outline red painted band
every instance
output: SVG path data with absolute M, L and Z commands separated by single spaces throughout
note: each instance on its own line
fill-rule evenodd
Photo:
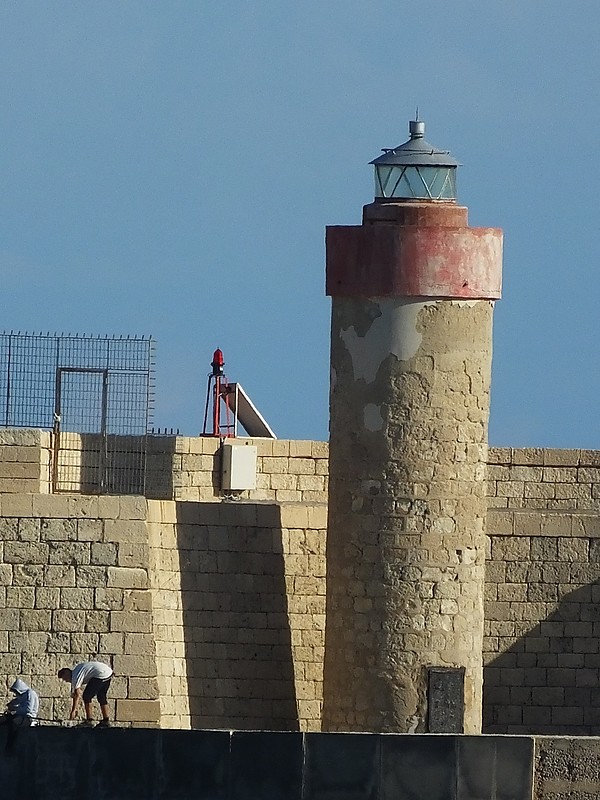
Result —
M 502 230 L 493 228 L 449 227 L 384 224 L 372 224 L 360 226 L 328 226 L 326 234 L 326 294 L 330 296 L 397 297 L 432 297 L 466 299 L 498 299 L 501 295 L 502 265 Z

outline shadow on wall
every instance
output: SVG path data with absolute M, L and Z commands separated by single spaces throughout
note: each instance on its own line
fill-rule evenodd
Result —
M 515 640 L 514 635 L 524 623 L 515 621 L 494 624 L 499 632 L 505 632 L 513 643 L 504 650 L 501 635 L 498 646 L 505 651 L 484 666 L 484 699 L 483 732 L 509 734 L 596 735 L 600 732 L 600 581 L 576 589 L 562 597 L 556 611 Z M 556 605 L 550 603 L 534 605 Z
M 209 504 L 177 503 L 177 540 L 180 560 L 182 605 L 191 726 L 195 728 L 221 728 L 289 730 L 299 730 L 294 677 L 291 634 L 288 613 L 280 510 L 278 505 L 241 503 Z M 219 514 L 217 525 L 198 524 L 212 514 Z
M 54 477 L 57 491 L 72 492 L 91 495 L 98 494 L 144 494 L 146 475 L 147 443 L 149 437 L 141 436 L 109 435 L 103 438 L 100 434 L 81 434 L 69 432 L 60 432 L 57 467 Z M 157 496 L 171 497 L 172 493 L 172 451 L 165 450 L 158 455 L 157 467 L 164 472 L 152 472 L 150 477 L 153 482 L 167 482 L 156 487 L 158 491 L 168 492 Z M 165 448 L 169 447 L 171 443 L 166 443 Z
M 173 465 L 176 443 L 176 437 L 152 435 L 147 438 L 148 445 L 145 482 L 145 496 L 150 499 L 161 499 L 170 500 L 174 498 Z

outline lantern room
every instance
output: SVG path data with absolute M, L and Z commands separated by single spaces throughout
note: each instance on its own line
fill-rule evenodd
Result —
M 448 151 L 439 150 L 424 139 L 425 123 L 417 119 L 409 122 L 410 139 L 397 147 L 383 150 L 383 154 L 369 163 L 375 166 L 375 202 L 413 201 L 426 202 L 456 202 L 456 172 L 459 162 L 451 156 Z

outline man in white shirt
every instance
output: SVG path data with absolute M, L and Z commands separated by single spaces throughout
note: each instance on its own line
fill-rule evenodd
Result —
M 71 685 L 72 706 L 68 720 L 74 720 L 82 698 L 86 715 L 85 725 L 93 725 L 92 706 L 92 701 L 95 696 L 100 706 L 102 714 L 102 720 L 98 726 L 105 727 L 110 726 L 107 695 L 113 673 L 112 669 L 107 665 L 98 661 L 90 661 L 77 664 L 73 669 L 63 668 L 59 670 L 58 677 Z

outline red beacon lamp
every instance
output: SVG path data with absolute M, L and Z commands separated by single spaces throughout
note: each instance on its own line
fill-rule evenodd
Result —
M 229 437 L 235 434 L 235 426 L 232 422 L 232 411 L 229 405 L 229 399 L 230 389 L 227 378 L 224 373 L 224 359 L 223 352 L 218 348 L 214 351 L 211 365 L 212 371 L 208 376 L 208 383 L 202 436 Z M 208 414 L 212 397 L 212 430 L 208 431 Z M 221 419 L 221 400 L 225 406 L 225 424 Z

